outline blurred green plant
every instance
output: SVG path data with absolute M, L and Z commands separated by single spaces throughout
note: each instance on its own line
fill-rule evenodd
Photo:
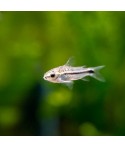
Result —
M 17 124 L 21 123 L 22 115 L 20 106 L 25 102 L 26 97 L 36 83 L 41 83 L 41 87 L 43 88 L 43 96 L 41 96 L 41 101 L 37 109 L 38 111 L 36 116 L 41 120 L 45 120 L 51 118 L 56 118 L 60 121 L 57 130 L 59 135 L 125 135 L 125 119 L 124 115 L 125 107 L 125 94 L 124 90 L 125 86 L 125 76 L 124 78 L 125 70 L 125 44 L 124 40 L 125 36 L 125 12 L 1 12 L 0 17 L 0 125 L 7 125 L 7 130 L 3 130 L 1 126 L 0 131 L 0 135 L 15 134 L 11 131 Z M 106 78 L 106 82 L 102 83 L 94 79 L 90 78 L 90 82 L 76 81 L 72 91 L 65 87 L 59 84 L 52 84 L 43 80 L 43 73 L 54 67 L 64 64 L 67 59 L 72 56 L 74 56 L 76 60 L 76 65 L 83 65 L 92 66 L 107 65 L 101 74 Z M 17 129 L 16 135 L 20 135 L 20 133 Z M 30 105 L 30 100 L 27 101 Z M 63 130 L 60 129 L 61 125 Z M 22 135 L 27 133 L 23 132 Z

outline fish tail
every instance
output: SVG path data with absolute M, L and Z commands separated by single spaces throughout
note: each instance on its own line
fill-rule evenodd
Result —
M 103 76 L 99 73 L 100 70 L 106 66 L 99 66 L 97 67 L 90 68 L 93 70 L 93 73 L 90 74 L 90 76 L 100 81 L 105 82 L 105 80 Z

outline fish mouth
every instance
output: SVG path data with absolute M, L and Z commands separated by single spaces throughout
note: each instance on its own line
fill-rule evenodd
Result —
M 48 78 L 44 75 L 43 78 L 45 80 Z

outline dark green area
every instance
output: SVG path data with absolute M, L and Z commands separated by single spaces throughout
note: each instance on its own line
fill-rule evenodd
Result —
M 125 135 L 125 12 L 1 12 L 0 15 L 0 135 Z M 85 65 L 89 67 L 95 66 L 106 65 L 106 67 L 100 71 L 107 81 L 104 83 L 91 78 L 89 82 L 81 81 L 83 80 L 76 81 L 72 90 L 68 89 L 65 85 L 50 83 L 43 80 L 44 73 L 52 68 L 65 64 L 69 57 L 74 56 L 76 61 L 75 66 Z

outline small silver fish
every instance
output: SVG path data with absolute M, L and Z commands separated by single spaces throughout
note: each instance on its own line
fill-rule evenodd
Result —
M 105 81 L 103 77 L 99 74 L 99 70 L 103 68 L 104 66 L 93 67 L 89 68 L 85 68 L 85 66 L 73 67 L 72 67 L 70 63 L 71 63 L 72 58 L 70 58 L 66 63 L 65 65 L 57 67 L 58 68 L 54 68 L 45 73 L 43 78 L 48 81 L 55 83 L 62 83 L 66 84 L 69 88 L 72 88 L 73 84 L 73 81 L 76 80 L 82 79 L 83 80 L 87 81 L 86 76 L 90 76 L 96 79 L 101 81 Z

